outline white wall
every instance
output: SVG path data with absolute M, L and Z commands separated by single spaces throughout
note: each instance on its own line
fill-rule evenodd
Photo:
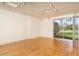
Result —
M 40 28 L 39 24 L 40 24 L 38 19 L 30 16 L 26 16 L 11 12 L 0 9 L 0 44 L 5 44 L 5 43 L 17 41 L 21 40 L 28 39 L 32 38 L 37 37 L 39 36 Z
M 0 8 L 0 44 L 6 43 L 9 42 L 16 41 L 28 38 L 27 33 L 28 35 L 27 31 L 28 33 L 28 28 L 27 30 L 28 26 L 27 27 L 28 23 L 27 25 L 28 15 L 27 17 L 25 16 L 14 13 L 8 11 L 2 10 Z
M 32 18 L 30 21 L 30 36 L 31 38 L 40 37 L 41 35 L 41 20 L 36 18 Z
M 53 38 L 53 21 L 49 19 L 41 19 L 41 20 L 37 18 L 30 16 L 27 15 L 27 16 L 19 14 L 4 10 L 0 9 L 0 44 L 4 44 L 7 43 L 21 40 L 34 38 L 42 36 L 42 37 L 46 37 Z
M 42 22 L 42 27 L 41 32 L 41 36 L 51 38 L 53 38 L 53 19 L 43 19 Z

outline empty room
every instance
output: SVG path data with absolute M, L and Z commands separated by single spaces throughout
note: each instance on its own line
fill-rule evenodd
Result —
M 0 2 L 0 56 L 79 56 L 79 25 L 79 2 Z

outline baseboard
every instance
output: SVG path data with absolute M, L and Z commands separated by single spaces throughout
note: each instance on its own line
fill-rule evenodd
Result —
M 3 45 L 12 43 L 25 40 L 28 40 L 40 38 L 49 39 L 53 39 L 53 38 L 40 36 L 38 37 L 34 37 L 27 39 L 21 39 L 12 41 L 8 41 L 6 42 L 0 43 L 0 45 Z
M 24 39 L 20 39 L 16 40 L 8 41 L 4 42 L 0 42 L 0 45 L 3 45 L 16 42 L 23 40 L 26 40 Z
M 51 37 L 41 36 L 39 37 L 44 38 L 53 39 L 53 37 Z
M 0 42 L 0 45 L 3 45 L 12 43 L 20 41 L 27 40 L 39 38 L 41 37 L 31 37 L 33 38 L 30 38 L 26 39 L 28 38 L 22 39 L 18 39 L 17 41 L 17 39 L 12 41 L 2 42 Z

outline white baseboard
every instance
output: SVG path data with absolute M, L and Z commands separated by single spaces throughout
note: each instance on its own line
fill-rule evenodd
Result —
M 23 40 L 33 39 L 42 37 L 46 38 L 50 38 L 53 39 L 53 37 L 49 37 L 43 36 L 37 36 L 39 37 L 34 37 L 23 39 L 12 40 L 12 41 L 0 42 L 0 45 L 3 45 L 15 42 Z
M 19 39 L 8 41 L 4 42 L 0 42 L 0 45 L 3 45 L 15 42 L 23 40 L 34 39 L 35 38 L 39 38 L 37 37 L 33 37 L 29 38 Z

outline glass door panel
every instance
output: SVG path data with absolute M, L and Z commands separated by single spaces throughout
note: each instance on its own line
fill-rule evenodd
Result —
M 57 19 L 59 20 L 54 20 L 54 37 L 59 38 L 63 38 L 63 34 L 64 36 L 63 31 L 63 20 L 61 19 Z
M 74 30 L 73 39 L 73 50 L 75 55 L 78 55 L 79 53 L 79 17 L 77 16 L 73 17 L 73 19 L 74 23 L 73 21 L 74 25 L 74 29 L 73 27 Z
M 73 20 L 69 17 L 67 18 L 65 18 L 54 20 L 54 37 L 67 39 L 72 40 L 73 38 L 72 39 L 73 35 L 72 37 L 73 33 Z
M 77 17 L 74 17 L 74 38 L 75 40 L 79 40 L 79 17 L 75 16 Z
M 67 39 L 72 40 L 73 38 L 72 34 L 73 36 L 73 19 L 72 21 L 71 17 L 67 18 L 65 18 L 64 21 L 64 25 L 63 23 L 64 27 L 64 39 Z

